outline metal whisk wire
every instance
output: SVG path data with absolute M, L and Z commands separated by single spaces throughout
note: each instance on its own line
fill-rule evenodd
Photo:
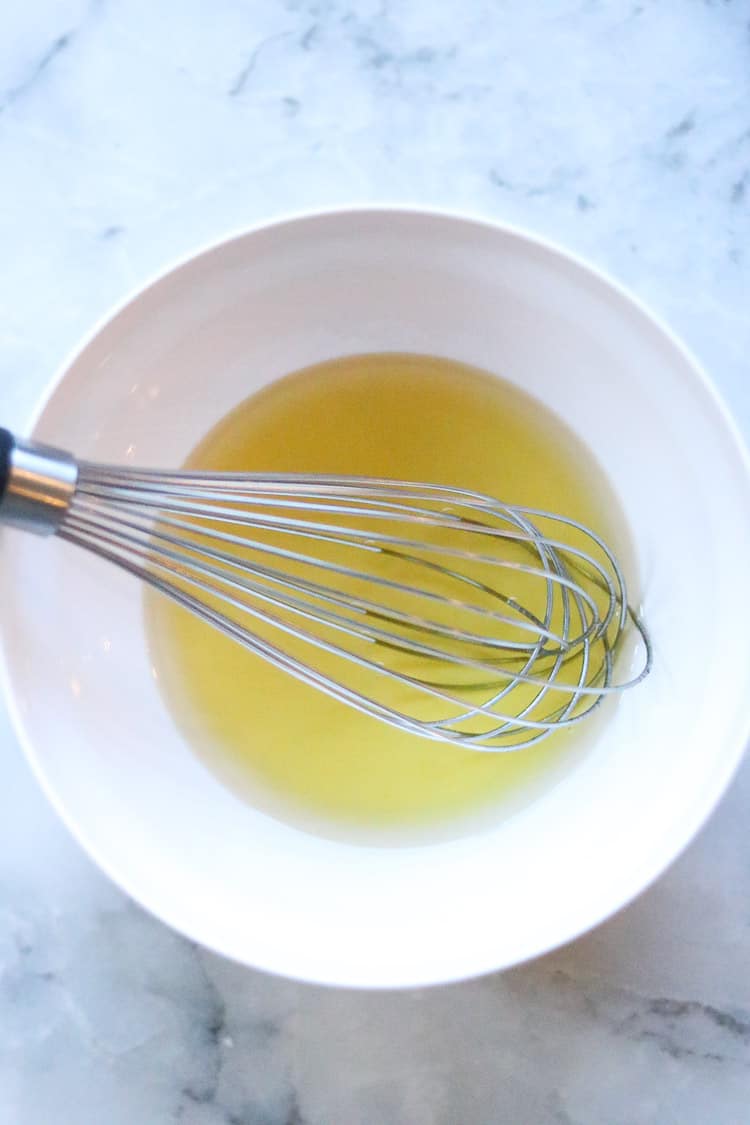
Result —
M 51 532 L 129 571 L 267 661 L 349 705 L 411 733 L 480 750 L 510 750 L 532 745 L 555 731 L 579 723 L 610 694 L 642 680 L 652 664 L 649 638 L 629 605 L 619 562 L 599 537 L 573 520 L 528 508 L 510 506 L 483 495 L 446 486 L 352 477 L 165 472 L 96 465 L 16 442 L 10 447 L 4 496 L 0 490 L 0 519 Z M 627 683 L 614 683 L 614 660 L 630 623 L 641 640 L 642 666 Z M 533 604 L 524 604 L 509 592 L 515 582 L 535 589 Z M 24 459 L 36 459 L 37 488 L 31 499 Z M 67 470 L 62 499 L 54 483 Z

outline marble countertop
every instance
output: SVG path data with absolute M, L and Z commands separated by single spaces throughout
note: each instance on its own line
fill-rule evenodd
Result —
M 427 0 L 215 0 L 29 0 L 4 7 L 0 54 L 0 406 L 4 423 L 21 427 L 42 387 L 70 347 L 110 305 L 170 260 L 225 232 L 288 210 L 352 202 L 399 201 L 459 208 L 523 224 L 578 250 L 629 285 L 683 335 L 719 383 L 746 433 L 750 433 L 750 4 L 745 0 L 553 0 L 549 3 Z M 696 842 L 659 882 L 618 917 L 556 954 L 504 974 L 445 988 L 382 995 L 329 990 L 268 978 L 205 953 L 146 916 L 101 875 L 66 834 L 29 774 L 4 711 L 0 708 L 0 1125 L 669 1125 L 739 1125 L 750 1120 L 750 762 Z

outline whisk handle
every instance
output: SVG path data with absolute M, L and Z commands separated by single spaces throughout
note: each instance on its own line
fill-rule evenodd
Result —
M 13 435 L 7 430 L 0 426 L 0 504 L 2 502 L 7 486 L 10 470 L 10 457 L 14 442 Z
M 0 427 L 0 523 L 4 523 L 43 535 L 55 533 L 69 507 L 77 484 L 78 468 L 74 458 L 66 452 L 37 443 L 20 440 L 7 430 Z

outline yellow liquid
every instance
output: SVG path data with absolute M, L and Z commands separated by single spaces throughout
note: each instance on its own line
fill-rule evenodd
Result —
M 591 721 L 517 754 L 475 753 L 398 731 L 327 696 L 263 661 L 163 596 L 146 591 L 146 617 L 155 674 L 170 711 L 197 754 L 219 778 L 259 808 L 300 827 L 324 833 L 380 838 L 446 834 L 503 814 L 558 777 L 579 752 Z M 591 454 L 551 411 L 507 382 L 457 362 L 420 355 L 378 354 L 343 358 L 294 373 L 252 395 L 215 426 L 189 457 L 187 466 L 204 470 L 352 474 L 441 483 L 488 493 L 507 502 L 561 512 L 596 530 L 622 558 L 626 547 L 616 501 Z

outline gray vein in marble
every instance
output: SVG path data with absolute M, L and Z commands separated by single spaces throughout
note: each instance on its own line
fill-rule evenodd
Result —
M 720 1063 L 730 1059 L 750 1069 L 750 1021 L 706 1004 L 665 998 L 657 998 L 646 1002 L 642 1010 L 629 1016 L 620 1029 L 631 1038 L 654 1041 L 660 1049 L 675 1059 L 693 1057 Z M 725 1050 L 706 1049 L 705 1042 L 713 1040 L 715 1028 L 721 1030 Z
M 289 96 L 284 96 L 281 101 L 282 107 L 282 111 L 286 117 L 294 117 L 299 113 L 302 107 L 301 101 L 297 98 Z
M 491 168 L 489 172 L 489 179 L 493 185 L 502 190 L 522 195 L 530 199 L 564 193 L 569 194 L 573 188 L 585 175 L 583 167 L 558 167 L 550 170 L 548 178 L 539 182 L 523 182 L 508 178 L 495 168 Z M 580 211 L 590 209 L 591 203 L 587 196 L 579 193 L 576 197 L 576 203 Z
M 255 70 L 261 55 L 273 44 L 278 43 L 288 38 L 292 33 L 284 31 L 271 35 L 261 41 L 252 51 L 246 63 L 234 79 L 229 87 L 228 92 L 229 97 L 234 98 L 239 97 L 244 91 Z
M 226 1006 L 223 999 L 205 970 L 204 964 L 198 948 L 191 942 L 191 946 L 200 977 L 205 983 L 207 1001 L 202 1007 L 200 1016 L 206 1052 L 210 1059 L 202 1082 L 190 1081 L 182 1087 L 181 1098 L 194 1104 L 211 1104 L 215 1102 L 223 1063 L 222 1057 L 227 1033 L 226 1028 Z M 178 1120 L 184 1115 L 185 1102 L 181 1100 L 174 1117 Z
M 731 202 L 736 205 L 740 205 L 744 202 L 746 195 L 748 186 L 750 183 L 750 168 L 747 168 L 739 179 L 732 184 L 731 191 Z
M 665 135 L 667 140 L 673 140 L 676 138 L 684 136 L 692 132 L 696 125 L 696 115 L 695 110 L 692 110 L 667 130 Z
M 402 82 L 404 70 L 413 66 L 424 67 L 434 63 L 442 64 L 456 58 L 458 51 L 457 46 L 441 49 L 428 45 L 422 45 L 407 51 L 395 52 L 385 47 L 382 41 L 367 33 L 361 32 L 352 36 L 352 43 L 364 57 L 364 65 L 376 71 L 393 70 L 397 82 Z
M 303 51 L 309 51 L 315 46 L 320 36 L 321 27 L 320 23 L 312 23 L 299 39 L 299 45 Z
M 590 1019 L 609 1026 L 613 1034 L 637 1042 L 651 1042 L 662 1052 L 675 1059 L 694 1058 L 715 1063 L 733 1063 L 750 1071 L 750 1011 L 741 1010 L 727 1011 L 695 1000 L 664 997 L 650 997 L 630 989 L 599 989 L 593 995 L 566 972 L 558 970 L 552 973 L 550 981 L 561 994 L 574 996 Z
M 36 61 L 25 78 L 14 86 L 6 90 L 0 98 L 0 112 L 17 102 L 29 92 L 44 75 L 56 58 L 71 45 L 74 33 L 72 30 L 58 36 Z

